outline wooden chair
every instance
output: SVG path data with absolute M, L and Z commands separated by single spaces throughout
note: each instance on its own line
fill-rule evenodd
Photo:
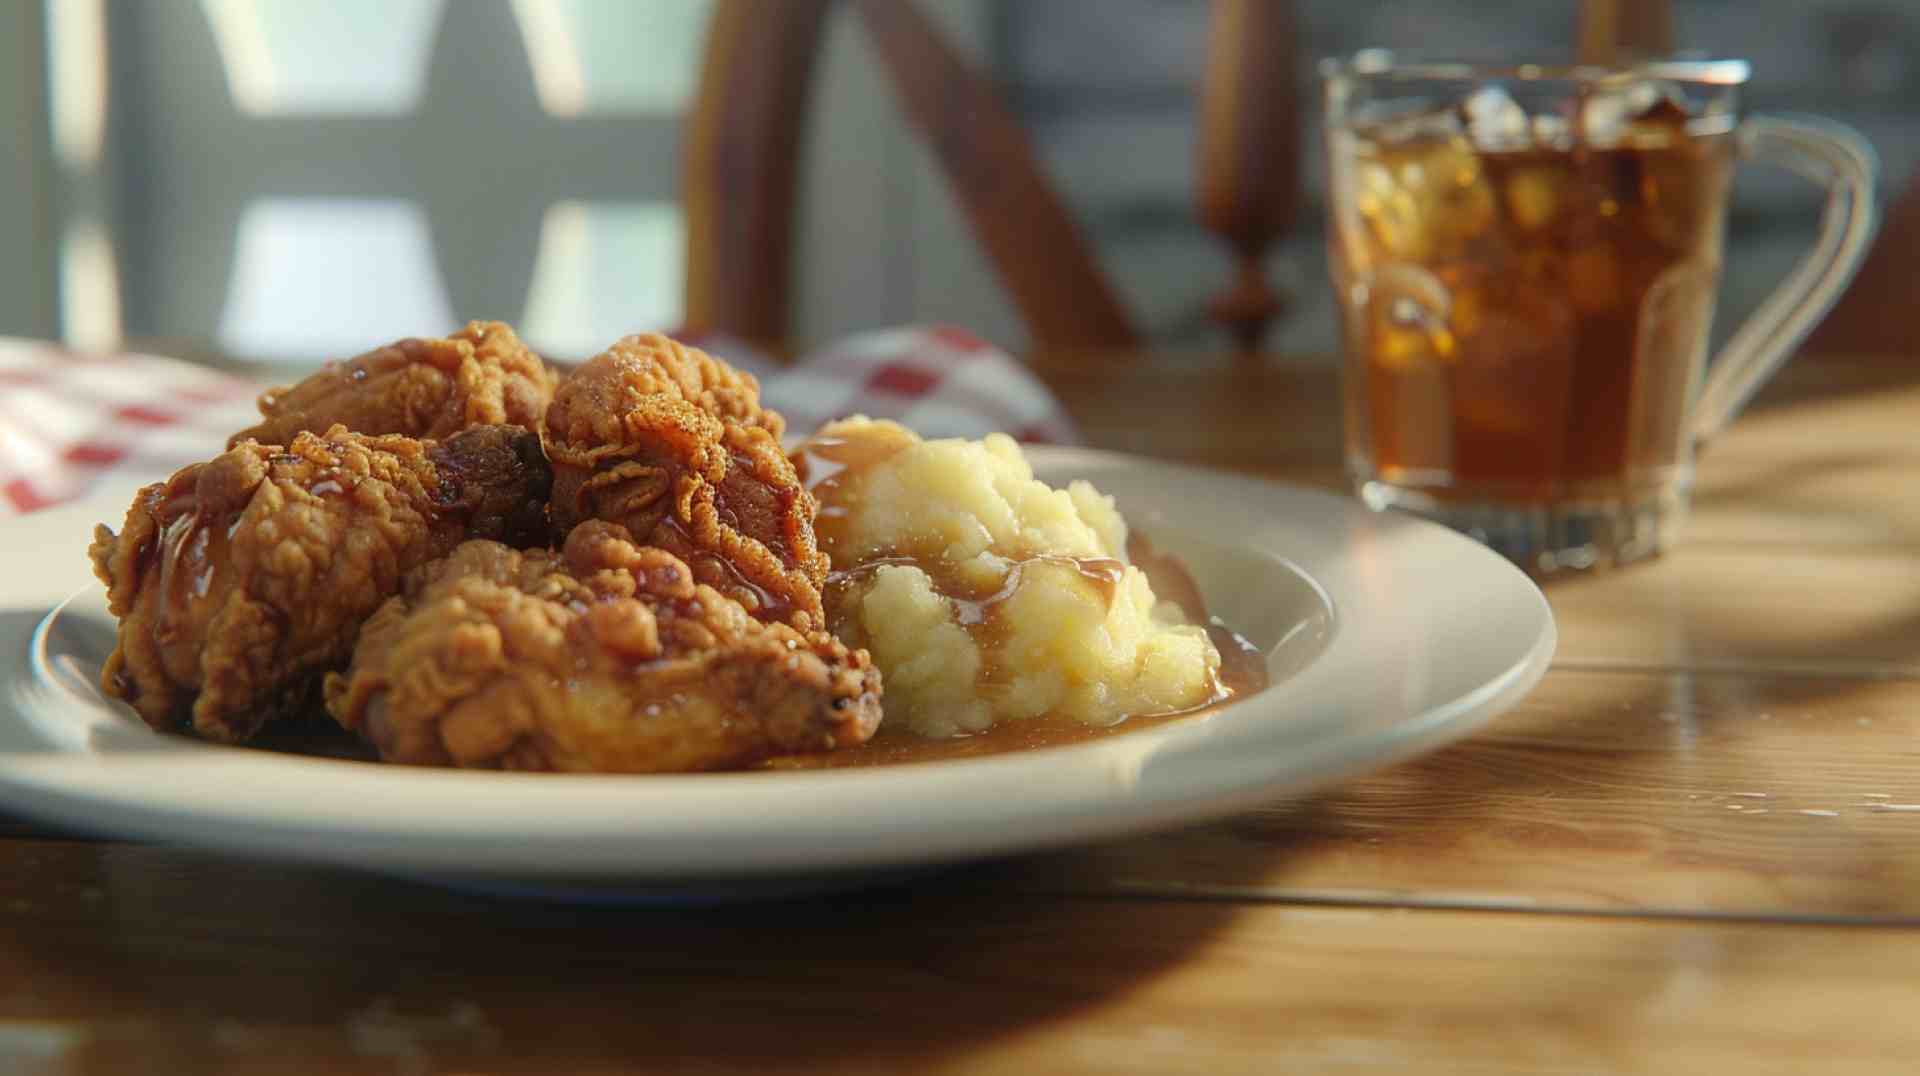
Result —
M 796 166 L 810 78 L 830 0 L 795 0 L 771 6 L 754 0 L 718 0 L 709 28 L 698 98 L 684 142 L 683 179 L 687 242 L 686 320 L 690 330 L 726 332 L 783 353 L 788 321 Z M 929 140 L 973 229 L 1039 346 L 1054 348 L 1127 348 L 1138 339 L 1068 212 L 1042 175 L 1025 135 L 984 78 L 969 68 L 910 1 L 857 0 L 853 5 L 892 78 L 908 116 Z
M 1670 53 L 1673 48 L 1671 0 L 1583 0 L 1580 9 L 1577 54 L 1582 63 L 1610 64 L 1631 56 L 1656 56 Z

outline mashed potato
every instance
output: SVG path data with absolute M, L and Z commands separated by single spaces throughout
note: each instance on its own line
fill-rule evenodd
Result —
M 822 508 L 816 530 L 835 570 L 828 596 L 829 623 L 845 641 L 868 648 L 884 676 L 886 717 L 929 737 L 981 732 L 998 722 L 1054 714 L 1095 725 L 1203 704 L 1215 696 L 1220 657 L 1203 628 L 1186 623 L 1177 605 L 1158 602 L 1143 572 L 1126 562 L 1126 526 L 1111 500 L 1082 480 L 1058 491 L 1037 480 L 1016 442 L 998 433 L 978 442 L 921 439 L 898 424 L 855 418 L 823 428 L 796 453 Z

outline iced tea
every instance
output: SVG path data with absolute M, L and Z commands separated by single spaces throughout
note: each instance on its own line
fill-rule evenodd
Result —
M 1719 270 L 1726 189 L 1734 162 L 1732 135 L 1695 125 L 1676 103 L 1650 90 L 1623 102 L 1576 101 L 1557 114 L 1529 115 L 1497 90 L 1481 90 L 1454 107 L 1331 131 L 1332 265 L 1344 320 L 1349 455 L 1364 476 L 1441 501 L 1462 498 L 1520 505 L 1589 500 L 1627 500 L 1667 485 L 1687 459 L 1683 423 L 1694 383 L 1701 374 Z

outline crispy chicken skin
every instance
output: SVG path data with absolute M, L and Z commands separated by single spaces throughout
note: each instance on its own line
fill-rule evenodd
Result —
M 312 700 L 319 674 L 346 662 L 362 621 L 398 590 L 403 574 L 477 535 L 523 545 L 547 542 L 544 506 L 551 479 L 535 433 L 513 426 L 474 426 L 442 442 L 357 435 L 337 425 L 321 436 L 299 432 L 286 447 L 247 441 L 207 462 L 189 466 L 137 494 L 119 534 L 98 526 L 89 554 L 119 624 L 118 643 L 102 671 L 102 690 L 127 701 L 157 730 L 190 725 L 205 738 L 244 741 L 270 718 Z
M 326 678 L 326 705 L 343 726 L 369 740 L 387 762 L 517 770 L 652 773 L 738 768 L 776 754 L 824 751 L 865 741 L 880 722 L 880 677 L 865 651 L 851 651 L 824 632 L 805 633 L 753 618 L 740 604 L 699 582 L 685 563 L 662 549 L 637 545 L 622 526 L 593 520 L 574 528 L 560 553 L 514 551 L 494 541 L 472 541 L 408 576 L 405 590 L 366 621 L 349 672 Z
M 557 535 L 588 518 L 623 524 L 639 542 L 664 549 L 691 565 L 695 579 L 738 601 L 761 620 L 785 622 L 803 631 L 824 628 L 821 595 L 829 564 L 816 545 L 813 526 L 818 507 L 779 445 L 784 420 L 760 405 L 755 378 L 659 334 L 626 337 L 567 376 L 546 415 L 547 445 L 555 475 L 552 511 Z
M 557 378 L 504 323 L 475 321 L 448 338 L 408 338 L 345 361 L 331 363 L 299 383 L 270 390 L 258 399 L 263 421 L 232 436 L 229 448 L 251 438 L 264 444 L 288 444 L 298 432 L 320 433 L 337 424 L 362 435 L 397 434 L 420 439 L 443 439 L 474 425 L 503 424 L 539 430 Z

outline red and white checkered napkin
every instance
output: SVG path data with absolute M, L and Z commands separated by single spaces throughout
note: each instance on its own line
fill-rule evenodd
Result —
M 257 421 L 254 399 L 264 386 L 181 361 L 144 355 L 79 356 L 41 342 L 0 339 L 0 517 L 81 497 L 93 488 L 110 483 L 158 480 L 185 465 L 218 454 L 230 434 Z M 786 415 L 790 432 L 803 434 L 825 421 L 855 413 L 897 419 L 927 437 L 976 437 L 999 430 L 1023 440 L 1068 443 L 1075 440 L 1074 428 L 1050 393 L 1016 360 L 963 331 L 945 327 L 912 327 L 861 334 L 820 350 L 789 366 L 777 365 L 740 343 L 720 337 L 684 338 L 760 377 L 766 403 Z

